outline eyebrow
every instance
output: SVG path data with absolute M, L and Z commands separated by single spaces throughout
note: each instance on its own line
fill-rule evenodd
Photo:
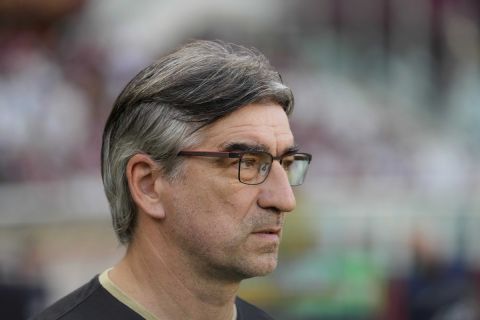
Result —
M 225 151 L 230 152 L 238 151 L 243 152 L 268 152 L 271 150 L 270 149 L 267 145 L 263 144 L 253 144 L 238 142 L 232 142 L 225 144 L 222 149 Z M 291 146 L 287 148 L 286 148 L 282 154 L 294 153 L 299 151 L 299 145 L 295 144 Z

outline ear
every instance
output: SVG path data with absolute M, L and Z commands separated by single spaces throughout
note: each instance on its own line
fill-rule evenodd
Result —
M 162 219 L 165 217 L 165 212 L 162 200 L 162 194 L 164 191 L 166 182 L 162 177 L 157 164 L 148 156 L 144 154 L 136 154 L 129 159 L 126 169 L 126 175 L 130 192 L 133 200 L 138 208 L 153 218 Z

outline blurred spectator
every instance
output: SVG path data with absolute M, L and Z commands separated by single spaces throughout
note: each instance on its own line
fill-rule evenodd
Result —
M 468 273 L 464 266 L 458 261 L 450 262 L 446 261 L 439 253 L 434 243 L 428 241 L 421 233 L 417 233 L 414 238 L 412 243 L 414 256 L 414 267 L 407 283 L 407 306 L 410 320 L 475 320 L 480 318 L 477 299 L 475 292 L 476 288 L 472 284 Z
M 23 320 L 27 319 L 42 308 L 46 301 L 47 292 L 44 286 L 44 282 L 42 268 L 42 257 L 36 240 L 32 237 L 28 237 L 21 243 L 17 244 L 20 249 L 15 257 L 3 257 L 0 261 L 0 298 L 2 309 L 2 317 L 9 319 Z

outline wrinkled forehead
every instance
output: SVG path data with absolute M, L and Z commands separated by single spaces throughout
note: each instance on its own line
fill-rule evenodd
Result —
M 289 149 L 294 145 L 294 139 L 290 127 L 288 117 L 284 110 L 280 105 L 273 103 L 264 103 L 260 104 L 251 104 L 243 107 L 209 125 L 202 129 L 200 143 L 197 147 L 208 148 L 218 150 L 225 150 L 226 147 L 235 144 L 242 144 L 254 147 L 260 147 L 273 154 L 281 154 L 284 150 Z

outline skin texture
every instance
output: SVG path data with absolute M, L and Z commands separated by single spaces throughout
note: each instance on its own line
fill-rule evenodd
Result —
M 127 167 L 127 176 L 132 196 L 138 207 L 138 222 L 133 242 L 128 247 L 126 256 L 110 273 L 111 281 L 161 319 L 230 319 L 233 314 L 233 303 L 240 281 L 246 278 L 268 274 L 276 268 L 282 227 L 284 223 L 285 213 L 294 210 L 295 199 L 286 174 L 277 160 L 273 162 L 271 171 L 265 182 L 259 185 L 244 185 L 237 180 L 237 159 L 223 159 L 196 157 L 189 157 L 184 160 L 181 178 L 173 182 L 164 179 L 158 167 L 148 156 L 139 154 L 131 158 Z M 201 130 L 201 143 L 189 150 L 214 151 L 223 151 L 233 143 L 264 149 L 275 156 L 283 154 L 294 146 L 293 138 L 286 114 L 280 106 L 272 103 L 246 105 L 245 107 Z

